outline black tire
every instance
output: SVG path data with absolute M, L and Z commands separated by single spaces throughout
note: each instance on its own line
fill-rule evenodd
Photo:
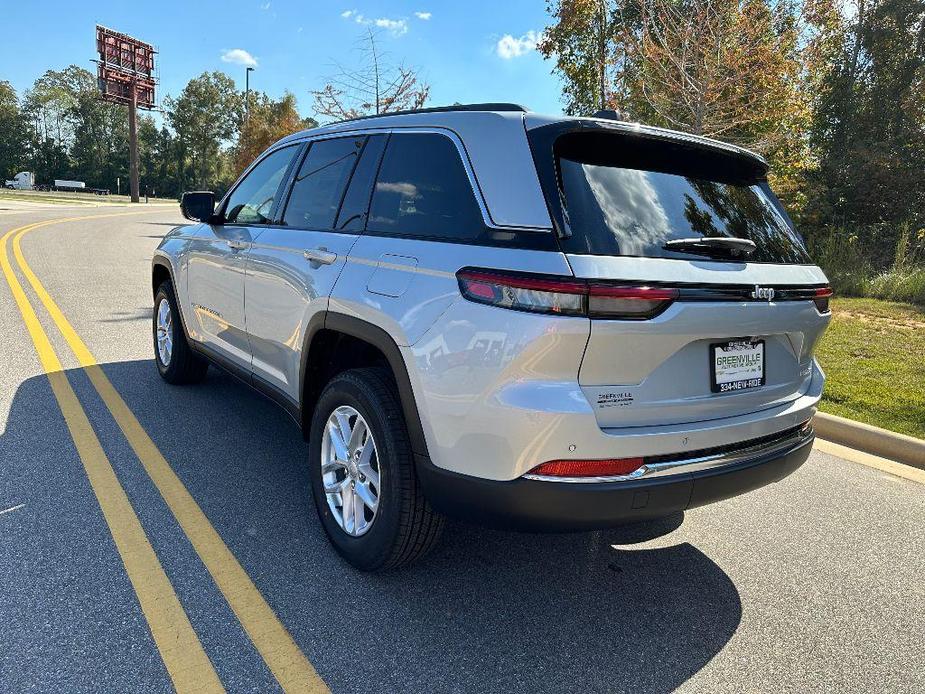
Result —
M 208 362 L 193 352 L 187 341 L 171 281 L 166 280 L 159 287 L 155 295 L 152 323 L 153 342 L 155 361 L 161 377 L 170 384 L 178 385 L 202 382 L 208 370 Z M 172 350 L 167 365 L 162 361 L 158 347 L 158 311 L 162 300 L 166 300 L 170 308 L 172 318 L 171 323 Z
M 358 570 L 373 572 L 394 569 L 411 563 L 422 557 L 436 545 L 445 520 L 432 509 L 424 496 L 416 475 L 410 441 L 395 384 L 390 373 L 383 368 L 362 368 L 341 372 L 327 384 L 314 409 L 310 430 L 309 475 L 316 508 L 322 524 L 331 542 L 342 557 Z M 358 537 L 350 535 L 340 527 L 328 504 L 323 485 L 321 469 L 322 439 L 325 425 L 334 410 L 343 405 L 349 405 L 362 415 L 375 439 L 382 484 L 379 494 L 379 506 L 369 530 Z

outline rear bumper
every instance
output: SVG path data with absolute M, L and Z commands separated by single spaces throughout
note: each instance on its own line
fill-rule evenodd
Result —
M 584 483 L 538 480 L 523 477 L 510 481 L 494 481 L 451 472 L 437 467 L 424 458 L 419 458 L 417 468 L 426 496 L 438 511 L 457 518 L 508 529 L 555 532 L 601 529 L 637 521 L 655 519 L 741 494 L 780 480 L 799 468 L 809 456 L 814 438 L 812 429 L 807 427 L 783 437 L 755 445 L 747 442 L 738 449 L 673 461 L 670 468 L 651 477 Z M 704 463 L 710 457 L 716 464 Z

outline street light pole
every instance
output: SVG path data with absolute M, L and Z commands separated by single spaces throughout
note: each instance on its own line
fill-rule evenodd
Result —
M 245 123 L 247 122 L 249 115 L 249 74 L 255 69 L 252 67 L 247 67 L 246 72 L 245 107 Z

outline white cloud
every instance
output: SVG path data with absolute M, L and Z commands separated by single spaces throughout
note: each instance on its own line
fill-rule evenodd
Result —
M 497 42 L 496 49 L 497 55 L 503 59 L 507 60 L 522 56 L 534 50 L 541 36 L 538 32 L 531 30 L 519 37 L 515 37 L 510 34 L 506 34 Z
M 340 15 L 343 19 L 351 20 L 360 25 L 373 25 L 379 28 L 388 30 L 393 36 L 398 37 L 408 33 L 408 24 L 406 19 L 401 19 L 381 18 L 371 19 L 354 10 L 345 10 Z
M 388 30 L 395 36 L 400 36 L 405 34 L 408 30 L 407 21 L 404 19 L 395 20 L 387 18 L 379 18 L 374 20 L 375 26 Z
M 267 2 L 261 4 L 261 9 L 265 11 L 270 9 L 272 3 L 268 0 Z
M 432 16 L 432 12 L 424 12 L 418 11 L 414 13 L 417 18 L 425 21 L 430 20 Z
M 247 51 L 239 48 L 225 50 L 221 55 L 221 61 L 228 63 L 232 63 L 246 66 L 255 67 L 258 65 L 256 58 Z
M 376 190 L 388 193 L 397 193 L 405 197 L 415 199 L 420 197 L 417 186 L 408 182 L 376 182 Z

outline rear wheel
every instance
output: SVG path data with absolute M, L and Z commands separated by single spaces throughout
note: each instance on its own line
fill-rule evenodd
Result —
M 155 294 L 153 321 L 153 339 L 155 358 L 159 373 L 164 380 L 172 384 L 183 384 L 200 382 L 205 376 L 209 365 L 204 359 L 193 352 L 187 341 L 177 306 L 172 284 L 169 280 L 162 283 Z
M 314 410 L 310 434 L 310 477 L 316 508 L 325 531 L 338 552 L 353 566 L 364 571 L 386 570 L 410 563 L 424 555 L 436 544 L 443 526 L 443 518 L 432 510 L 424 497 L 417 479 L 406 425 L 391 375 L 381 368 L 361 368 L 347 371 L 335 376 L 323 391 Z

